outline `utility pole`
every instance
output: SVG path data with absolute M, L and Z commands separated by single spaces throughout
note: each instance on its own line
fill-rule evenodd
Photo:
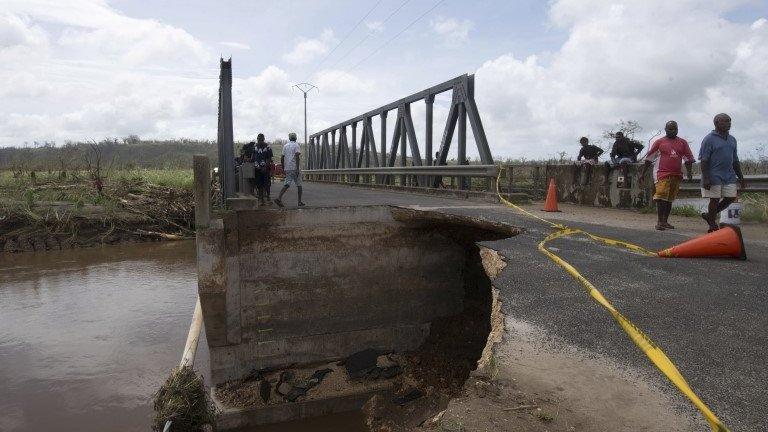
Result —
M 318 88 L 310 83 L 302 82 L 304 83 L 299 83 L 293 86 L 303 93 L 304 99 L 304 143 L 306 146 L 308 142 L 307 129 L 307 94 L 312 90 Z

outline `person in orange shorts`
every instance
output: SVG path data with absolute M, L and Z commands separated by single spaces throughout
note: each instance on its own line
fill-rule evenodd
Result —
M 653 164 L 653 176 L 655 184 L 655 192 L 653 198 L 657 207 L 658 221 L 656 225 L 656 230 L 675 229 L 668 221 L 672 207 L 672 203 L 676 199 L 682 179 L 682 166 L 684 161 L 688 179 L 692 180 L 692 165 L 695 160 L 687 141 L 678 137 L 678 124 L 674 121 L 668 121 L 665 126 L 666 135 L 654 141 L 646 156 L 645 163 L 640 178 L 641 184 L 645 176 L 648 168 Z

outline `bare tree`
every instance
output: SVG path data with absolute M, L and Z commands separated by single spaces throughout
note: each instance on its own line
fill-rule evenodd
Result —
M 86 152 L 84 156 L 87 170 L 100 196 L 103 192 L 103 181 L 101 171 L 101 160 L 102 156 L 101 149 L 95 142 L 90 143 L 90 148 L 88 152 Z
M 633 120 L 620 120 L 613 128 L 603 131 L 602 137 L 606 139 L 615 139 L 615 134 L 618 132 L 622 132 L 624 136 L 632 140 L 634 140 L 635 135 L 640 133 L 642 130 L 642 128 L 638 122 Z

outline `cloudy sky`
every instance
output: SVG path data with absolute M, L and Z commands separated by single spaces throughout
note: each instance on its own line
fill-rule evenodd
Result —
M 0 146 L 55 140 L 97 139 L 135 134 L 143 138 L 215 138 L 218 57 L 233 57 L 235 132 L 237 139 L 252 139 L 258 131 L 278 138 L 303 127 L 301 94 L 291 89 L 293 83 L 308 81 L 320 87 L 309 98 L 310 133 L 463 73 L 476 74 L 476 97 L 494 157 L 551 157 L 563 150 L 575 153 L 582 134 L 599 142 L 601 131 L 621 120 L 636 120 L 645 128 L 638 138 L 646 139 L 669 119 L 675 119 L 696 152 L 702 136 L 710 130 L 714 113 L 730 112 L 742 156 L 757 154 L 768 138 L 768 1 L 710 0 L 556 0 L 548 2 L 537 0 L 322 0 L 219 1 L 183 0 L 0 0 Z M 435 142 L 440 138 L 446 113 L 446 97 L 435 102 Z M 423 130 L 423 103 L 413 105 L 417 128 Z

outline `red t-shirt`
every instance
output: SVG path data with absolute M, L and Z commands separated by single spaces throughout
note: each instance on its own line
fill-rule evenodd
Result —
M 654 166 L 653 174 L 655 182 L 670 177 L 682 177 L 682 161 L 694 162 L 695 160 L 688 144 L 684 139 L 677 137 L 672 139 L 665 136 L 654 141 L 645 159 L 653 162 Z

